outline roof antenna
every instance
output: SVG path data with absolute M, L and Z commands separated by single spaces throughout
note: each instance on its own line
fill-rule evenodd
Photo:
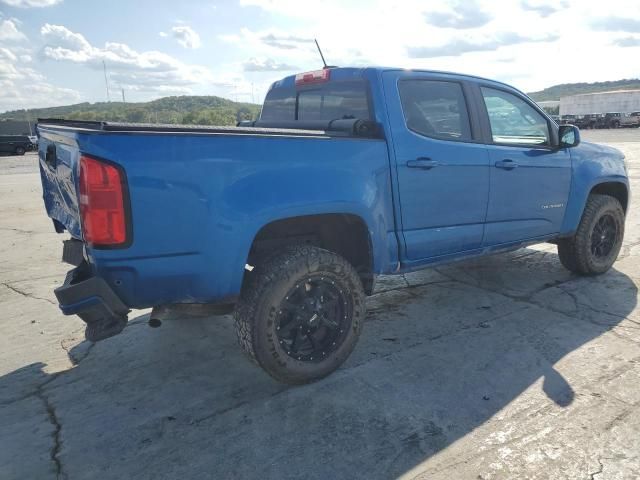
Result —
M 326 69 L 330 67 L 328 67 L 324 57 L 321 49 L 318 43 L 317 39 L 314 39 L 316 45 L 319 53 L 323 62 L 323 69 Z

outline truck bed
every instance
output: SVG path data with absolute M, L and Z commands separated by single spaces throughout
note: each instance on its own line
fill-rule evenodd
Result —
M 125 248 L 94 248 L 87 244 L 85 251 L 93 269 L 118 295 L 128 307 L 142 308 L 163 303 L 212 303 L 238 295 L 253 240 L 261 229 L 284 218 L 322 214 L 341 214 L 362 217 L 381 240 L 372 245 L 377 269 L 387 271 L 396 265 L 387 253 L 396 249 L 386 244 L 394 239 L 387 143 L 380 138 L 364 138 L 333 131 L 250 127 L 215 127 L 75 121 L 44 119 L 37 124 L 40 137 L 40 166 L 45 206 L 58 231 L 67 230 L 76 240 L 82 240 L 79 209 L 78 168 L 81 156 L 97 158 L 119 167 L 124 175 L 130 209 L 130 245 Z

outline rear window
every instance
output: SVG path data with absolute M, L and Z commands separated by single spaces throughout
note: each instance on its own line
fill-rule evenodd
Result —
M 370 120 L 371 116 L 366 81 L 350 81 L 330 83 L 302 89 L 288 88 L 275 88 L 268 93 L 264 103 L 260 119 L 264 121 L 291 121 L 295 120 L 308 121 L 330 121 L 336 119 L 357 119 Z

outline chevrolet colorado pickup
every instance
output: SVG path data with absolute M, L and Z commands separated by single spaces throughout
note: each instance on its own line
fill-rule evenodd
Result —
M 45 207 L 57 232 L 67 231 L 71 238 L 64 242 L 63 259 L 75 266 L 55 293 L 64 314 L 78 314 L 86 323 L 86 339 L 96 341 L 119 333 L 125 326 L 129 309 L 154 307 L 154 311 L 178 304 L 232 304 L 239 343 L 249 357 L 279 381 L 296 384 L 314 381 L 331 373 L 349 357 L 364 326 L 366 295 L 373 292 L 376 275 L 402 273 L 452 261 L 506 251 L 541 242 L 556 242 L 561 265 L 582 276 L 605 273 L 616 260 L 622 242 L 630 189 L 623 155 L 613 148 L 582 142 L 576 126 L 555 124 L 528 96 L 505 84 L 477 77 L 442 72 L 377 68 L 330 68 L 283 78 L 270 86 L 259 119 L 233 128 L 50 120 L 39 120 L 39 159 Z

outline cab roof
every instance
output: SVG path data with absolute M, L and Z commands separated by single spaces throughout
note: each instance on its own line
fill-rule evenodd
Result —
M 410 69 L 394 67 L 369 66 L 367 67 L 327 67 L 331 72 L 331 81 L 342 81 L 358 79 L 365 79 L 369 78 L 371 74 L 380 74 L 384 72 L 396 71 L 424 73 L 448 76 L 462 80 L 478 81 L 492 84 L 514 90 L 522 94 L 527 95 L 511 85 L 495 80 L 473 75 L 447 71 L 423 69 Z M 276 88 L 294 88 L 297 74 L 294 74 L 283 78 L 273 83 L 269 90 Z

